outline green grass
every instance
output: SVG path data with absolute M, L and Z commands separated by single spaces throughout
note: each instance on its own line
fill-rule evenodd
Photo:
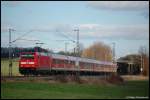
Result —
M 1 59 L 1 75 L 5 75 L 5 76 L 9 74 L 9 60 L 7 59 Z M 12 74 L 15 75 L 20 75 L 19 70 L 18 66 L 19 68 L 18 59 L 14 59 L 12 60 L 13 64 L 12 69 Z
M 149 97 L 149 81 L 129 81 L 122 85 L 109 85 L 111 86 L 97 85 L 79 84 L 65 84 L 58 83 L 56 84 L 48 83 L 22 82 L 7 82 L 1 83 L 1 98 L 5 99 L 8 98 L 19 99 L 17 98 L 24 99 L 29 99 L 27 98 L 36 99 L 58 99 L 60 98 L 65 99 L 70 98 L 79 99 L 83 99 L 102 98 L 125 98 L 128 96 Z

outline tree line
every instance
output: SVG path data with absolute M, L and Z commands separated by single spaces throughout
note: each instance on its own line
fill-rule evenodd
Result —
M 31 47 L 27 48 L 17 47 L 13 47 L 10 49 L 11 57 L 15 58 L 19 57 L 21 52 L 36 52 L 34 51 L 43 52 L 53 52 L 51 51 L 46 50 L 48 49 L 44 49 L 40 47 Z M 9 58 L 9 48 L 7 47 L 1 47 L 1 58 Z
M 112 59 L 112 55 L 111 48 L 107 45 L 101 42 L 94 42 L 96 43 L 92 43 L 94 44 L 84 49 L 82 44 L 79 45 L 79 53 L 77 52 L 77 48 L 75 48 L 73 52 L 67 51 L 69 52 L 61 51 L 57 52 L 57 54 L 59 54 L 71 56 L 75 56 L 87 58 L 98 60 L 109 61 L 113 60 Z M 20 53 L 23 52 L 32 52 L 36 51 L 41 52 L 48 52 L 55 53 L 52 50 L 50 51 L 46 49 L 44 49 L 40 47 L 25 48 L 19 47 L 12 47 L 11 50 L 11 55 L 12 53 L 11 57 L 15 57 L 13 58 L 19 57 Z M 8 58 L 9 56 L 9 48 L 7 47 L 1 47 L 1 58 Z

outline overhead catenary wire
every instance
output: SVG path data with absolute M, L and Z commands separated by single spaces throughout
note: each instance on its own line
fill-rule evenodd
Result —
M 60 33 L 57 29 L 56 32 L 60 34 L 64 37 L 73 42 L 76 42 L 72 39 L 69 38 L 71 37 L 69 37 L 61 32 Z
M 24 34 L 20 36 L 11 42 L 14 42 L 21 39 L 21 38 L 30 33 L 33 32 L 32 30 L 28 32 L 27 32 Z

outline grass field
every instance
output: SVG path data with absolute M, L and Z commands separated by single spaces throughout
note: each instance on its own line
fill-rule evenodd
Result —
M 7 59 L 1 59 L 1 75 L 4 76 L 4 75 L 7 76 L 9 72 L 9 60 Z M 17 59 L 13 59 L 12 61 L 13 63 L 12 70 L 12 74 L 15 75 L 20 75 L 19 70 L 18 66 L 19 68 L 18 64 L 18 60 Z
M 8 98 L 19 99 L 29 99 L 27 98 L 36 99 L 60 99 L 58 98 L 67 99 L 67 98 L 82 99 L 103 98 L 119 98 L 138 97 L 144 97 L 149 98 L 149 81 L 129 81 L 122 85 L 112 85 L 108 86 L 104 85 L 97 85 L 79 84 L 75 84 L 57 83 L 44 83 L 26 82 L 7 82 L 1 83 L 1 98 L 4 99 Z

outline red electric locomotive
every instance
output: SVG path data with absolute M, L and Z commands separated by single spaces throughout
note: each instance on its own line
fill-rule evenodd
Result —
M 51 58 L 48 54 L 50 53 L 33 52 L 25 52 L 21 53 L 20 57 L 19 66 L 19 70 L 21 74 L 38 74 L 38 70 L 49 70 L 52 63 L 51 64 L 52 60 Z
M 111 62 L 104 62 L 90 59 L 78 57 L 68 56 L 63 55 L 53 54 L 46 52 L 23 52 L 25 53 L 21 53 L 20 58 L 19 65 L 19 69 L 20 73 L 25 75 L 28 74 L 35 74 L 33 75 L 42 74 L 51 74 L 53 73 L 58 74 L 66 72 L 67 73 L 73 73 L 80 72 L 81 74 L 90 73 L 113 73 L 117 71 L 117 65 Z

